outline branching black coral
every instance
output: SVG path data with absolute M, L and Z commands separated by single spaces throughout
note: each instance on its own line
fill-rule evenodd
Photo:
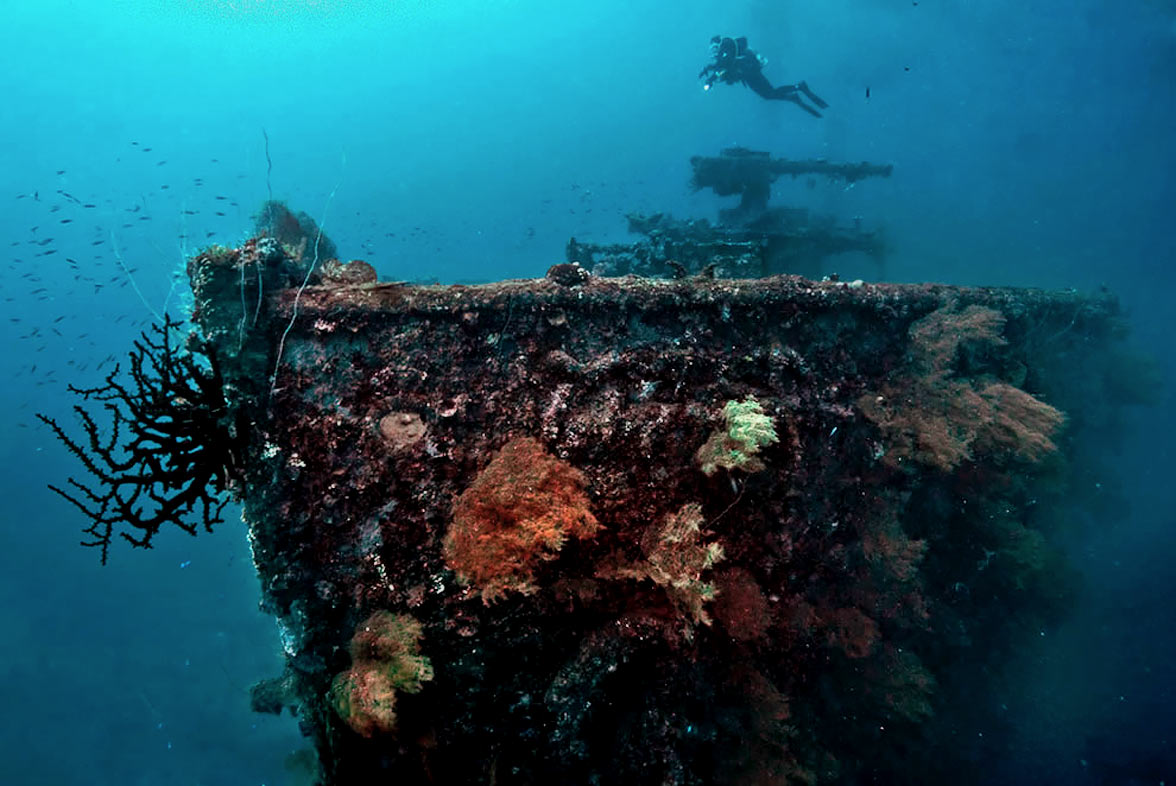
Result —
M 141 334 L 129 356 L 129 380 L 116 367 L 98 388 L 68 388 L 86 401 L 99 402 L 110 418 L 109 428 L 103 430 L 89 411 L 80 404 L 73 407 L 83 426 L 85 439 L 75 440 L 52 418 L 38 412 L 38 417 L 83 465 L 92 479 L 89 485 L 70 477 L 66 489 L 52 484 L 49 488 L 73 504 L 91 520 L 81 545 L 100 548 L 103 565 L 116 532 L 137 548 L 150 548 L 152 539 L 164 524 L 173 524 L 193 535 L 201 526 L 208 532 L 219 522 L 228 500 L 223 493 L 238 476 L 242 441 L 230 419 L 216 355 L 194 339 L 189 351 L 180 346 L 180 324 L 165 315 L 164 322 Z

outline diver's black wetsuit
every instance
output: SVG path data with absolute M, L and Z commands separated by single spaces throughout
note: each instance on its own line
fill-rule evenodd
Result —
M 762 72 L 763 61 L 754 51 L 748 49 L 746 37 L 734 38 L 715 36 L 711 41 L 712 54 L 715 60 L 704 67 L 698 77 L 704 79 L 704 88 L 709 89 L 716 80 L 731 84 L 742 82 L 758 95 L 769 100 L 784 100 L 794 103 L 807 112 L 817 117 L 822 117 L 818 109 L 827 108 L 828 104 L 810 90 L 805 82 L 773 87 Z M 802 95 L 810 100 L 817 108 L 810 106 L 804 102 Z

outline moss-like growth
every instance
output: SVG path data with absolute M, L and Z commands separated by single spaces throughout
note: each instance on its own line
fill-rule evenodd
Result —
M 696 458 L 704 474 L 711 476 L 719 469 L 755 472 L 764 469 L 764 464 L 757 456 L 761 448 L 779 441 L 772 419 L 764 413 L 762 405 L 754 398 L 750 397 L 742 401 L 733 400 L 726 402 L 723 412 L 726 427 L 715 431 L 697 453 Z

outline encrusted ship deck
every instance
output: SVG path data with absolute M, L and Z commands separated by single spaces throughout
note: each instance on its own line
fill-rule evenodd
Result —
M 306 269 L 270 240 L 199 255 L 191 265 L 199 324 L 219 359 L 230 404 L 249 426 L 246 471 L 239 487 L 267 610 L 279 620 L 288 657 L 287 673 L 255 689 L 258 709 L 295 709 L 320 756 L 323 784 L 730 784 L 983 782 L 976 757 L 999 756 L 1006 726 L 995 714 L 1014 652 L 1065 612 L 1073 577 L 1054 543 L 1088 498 L 1100 454 L 1089 446 L 1113 429 L 1112 407 L 1123 398 L 1115 352 L 1120 331 L 1115 299 L 1067 292 L 814 282 L 787 275 L 755 280 L 597 278 L 572 265 L 555 266 L 547 278 L 476 286 L 416 286 L 378 282 L 364 263 L 329 264 L 299 292 Z

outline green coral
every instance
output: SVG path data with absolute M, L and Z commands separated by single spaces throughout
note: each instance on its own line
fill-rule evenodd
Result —
M 754 452 L 766 445 L 778 442 L 778 436 L 770 417 L 764 414 L 762 405 L 752 397 L 741 402 L 734 400 L 728 402 L 724 408 L 724 416 L 727 422 L 731 439 L 745 444 L 749 452 Z
M 757 456 L 762 447 L 779 442 L 779 438 L 771 417 L 765 414 L 762 405 L 752 396 L 741 401 L 729 400 L 722 410 L 726 428 L 715 431 L 697 453 L 696 458 L 704 474 L 709 476 L 719 469 L 755 472 L 764 468 L 764 464 Z
M 703 542 L 702 526 L 705 522 L 700 503 L 688 503 L 648 529 L 642 543 L 647 558 L 644 562 L 619 569 L 618 576 L 641 580 L 648 579 L 663 587 L 674 604 L 687 613 L 695 624 L 711 625 L 711 620 L 704 606 L 716 597 L 718 591 L 714 584 L 703 579 L 703 574 L 724 558 L 723 546 L 715 541 Z
M 422 625 L 410 616 L 381 610 L 374 613 L 357 628 L 349 646 L 353 663 L 349 670 L 336 675 L 328 695 L 328 701 L 340 717 L 359 734 L 366 737 L 394 731 L 396 724 L 396 696 L 401 693 L 416 693 L 434 676 L 430 660 L 420 652 L 420 641 L 423 636 Z

